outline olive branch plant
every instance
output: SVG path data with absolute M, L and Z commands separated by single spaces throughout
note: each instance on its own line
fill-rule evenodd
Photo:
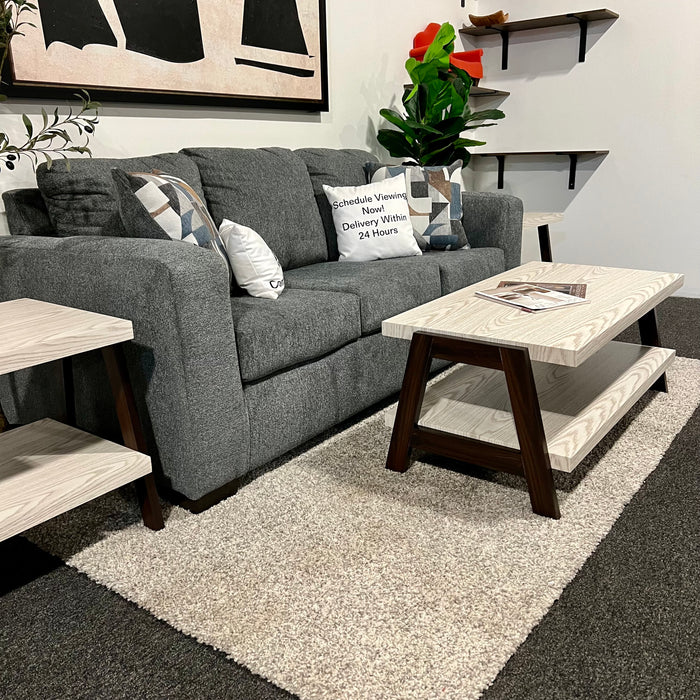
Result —
M 74 95 L 81 101 L 80 107 L 74 110 L 71 106 L 67 115 L 61 115 L 57 107 L 50 116 L 43 107 L 41 113 L 42 123 L 37 127 L 25 113 L 21 115 L 25 131 L 25 140 L 20 143 L 12 143 L 10 138 L 5 132 L 0 132 L 0 170 L 3 164 L 8 170 L 13 170 L 23 157 L 31 161 L 33 168 L 37 167 L 41 157 L 50 169 L 56 156 L 65 159 L 74 154 L 92 156 L 88 143 L 99 121 L 98 113 L 101 106 L 99 102 L 92 101 L 86 91 L 82 90 Z M 9 55 L 11 41 L 17 36 L 24 36 L 23 28 L 36 26 L 29 18 L 38 11 L 38 6 L 27 0 L 0 0 L 0 76 L 4 75 L 4 67 Z M 73 141 L 75 134 L 71 135 L 69 129 L 84 138 L 84 143 L 78 144 Z M 7 100 L 7 96 L 0 93 L 0 102 Z

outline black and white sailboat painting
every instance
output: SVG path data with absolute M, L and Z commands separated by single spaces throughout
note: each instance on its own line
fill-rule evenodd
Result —
M 28 94 L 43 87 L 86 87 L 100 99 L 137 99 L 131 95 L 177 96 L 176 102 L 224 101 L 228 98 L 264 101 L 265 106 L 310 107 L 327 108 L 327 85 L 325 51 L 325 0 L 35 0 L 38 6 L 36 27 L 27 28 L 26 36 L 16 38 L 12 46 L 11 94 Z

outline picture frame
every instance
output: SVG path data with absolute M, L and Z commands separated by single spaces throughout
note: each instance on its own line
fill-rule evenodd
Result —
M 316 112 L 329 110 L 326 16 L 325 0 L 151 0 L 142 3 L 131 0 L 34 0 L 40 9 L 31 19 L 37 27 L 23 27 L 24 35 L 14 38 L 5 70 L 6 95 L 15 97 L 66 98 L 86 89 L 93 100 L 300 110 Z

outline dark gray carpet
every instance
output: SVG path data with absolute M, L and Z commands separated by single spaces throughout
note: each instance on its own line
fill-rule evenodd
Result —
M 627 699 L 700 698 L 700 673 L 697 659 L 700 646 L 700 457 L 700 411 L 676 439 L 671 449 L 573 582 L 500 673 L 483 697 L 488 700 L 603 698 Z M 223 655 L 183 635 L 19 538 L 0 544 L 0 695 L 8 700 L 56 698 L 223 698 L 253 700 L 293 697 L 226 659 Z M 658 309 L 662 341 L 682 356 L 700 358 L 700 300 L 673 298 Z M 635 330 L 620 339 L 638 341 Z
M 594 554 L 498 676 L 491 688 L 482 695 L 483 700 L 515 700 L 536 698 L 641 700 L 646 698 L 683 700 L 700 699 L 700 409 L 685 426 L 660 464 L 643 485 Z M 660 307 L 658 317 L 662 342 L 677 349 L 678 355 L 700 359 L 700 299 L 672 298 Z M 638 343 L 638 334 L 632 328 L 619 339 Z
M 40 550 L 23 538 L 17 537 L 0 544 L 1 577 L 0 590 L 0 696 L 3 700 L 101 699 L 148 700 L 182 699 L 201 700 L 289 700 L 295 697 L 258 677 L 228 659 L 224 655 L 180 633 L 114 593 Z

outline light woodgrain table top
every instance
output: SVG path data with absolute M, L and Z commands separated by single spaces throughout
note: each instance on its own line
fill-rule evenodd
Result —
M 524 212 L 523 217 L 523 229 L 534 228 L 544 225 L 561 222 L 564 218 L 564 214 L 560 212 Z
M 408 339 L 417 331 L 464 339 L 523 347 L 527 347 L 533 360 L 575 367 L 581 364 L 621 332 L 682 286 L 684 278 L 682 274 L 560 263 L 531 262 L 385 320 L 382 325 L 382 333 L 387 336 Z M 537 313 L 530 313 L 476 296 L 475 291 L 495 288 L 500 281 L 586 283 L 589 303 Z
M 133 338 L 133 329 L 131 321 L 32 299 L 19 299 L 0 303 L 0 374 L 3 374 L 125 341 Z

